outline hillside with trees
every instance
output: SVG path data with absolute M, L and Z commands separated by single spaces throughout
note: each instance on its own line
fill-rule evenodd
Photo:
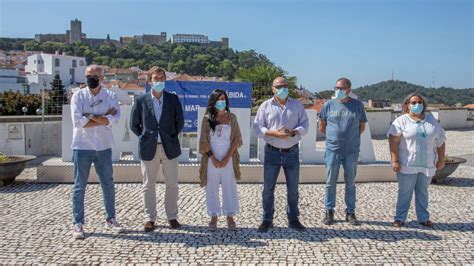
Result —
M 121 68 L 138 67 L 145 70 L 155 66 L 159 66 L 176 73 L 200 76 L 209 76 L 220 77 L 227 81 L 247 81 L 253 83 L 253 103 L 255 107 L 265 99 L 272 95 L 271 88 L 272 81 L 275 77 L 288 74 L 285 70 L 277 66 L 264 55 L 253 50 L 243 51 L 238 51 L 230 48 L 206 46 L 197 44 L 175 43 L 168 42 L 158 45 L 140 45 L 133 41 L 127 45 L 118 47 L 111 43 L 102 45 L 98 47 L 92 47 L 80 42 L 68 44 L 53 42 L 44 42 L 40 43 L 32 40 L 0 38 L 0 50 L 7 50 L 21 47 L 26 51 L 42 51 L 46 53 L 53 53 L 57 51 L 71 55 L 85 57 L 87 64 L 93 64 L 106 65 L 113 68 Z M 296 77 L 287 77 L 289 81 L 290 96 L 296 96 Z
M 448 106 L 460 105 L 463 106 L 469 104 L 474 103 L 474 88 L 462 89 L 456 89 L 448 87 L 432 88 L 427 88 L 423 86 L 412 84 L 404 81 L 394 80 L 389 80 L 376 83 L 377 84 L 368 85 L 353 89 L 353 91 L 360 99 L 367 100 L 371 99 L 374 100 L 390 100 L 394 103 L 401 103 L 408 94 L 415 92 L 417 92 L 426 97 L 429 103 L 441 103 Z M 318 94 L 323 98 L 329 99 L 334 93 L 333 91 L 323 91 Z

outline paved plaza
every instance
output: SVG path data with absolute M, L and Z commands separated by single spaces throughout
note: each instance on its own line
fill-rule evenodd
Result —
M 339 185 L 336 215 L 337 223 L 332 226 L 322 225 L 324 184 L 300 184 L 300 202 L 301 222 L 309 228 L 302 233 L 287 228 L 285 209 L 286 205 L 286 191 L 284 183 L 277 186 L 275 228 L 267 233 L 258 233 L 256 229 L 261 221 L 261 200 L 262 184 L 238 184 L 241 212 L 237 217 L 238 231 L 225 230 L 225 220 L 221 219 L 218 232 L 207 232 L 208 218 L 205 211 L 205 191 L 196 184 L 180 184 L 179 219 L 184 226 L 181 230 L 171 230 L 164 219 L 158 221 L 158 228 L 152 233 L 143 233 L 142 228 L 142 212 L 143 208 L 141 184 L 116 184 L 117 217 L 126 231 L 118 236 L 104 228 L 104 213 L 100 186 L 95 184 L 89 185 L 86 195 L 86 240 L 75 240 L 71 239 L 71 184 L 39 184 L 35 182 L 35 167 L 28 168 L 12 186 L 0 187 L 0 263 L 181 263 L 185 264 L 218 263 L 272 264 L 281 263 L 311 264 L 316 263 L 417 263 L 468 264 L 473 262 L 474 216 L 474 131 L 448 131 L 447 155 L 460 155 L 468 160 L 443 184 L 429 186 L 431 219 L 436 223 L 434 230 L 425 228 L 417 224 L 413 206 L 410 212 L 408 226 L 400 229 L 392 227 L 397 189 L 397 183 L 357 183 L 357 216 L 363 222 L 361 226 L 351 226 L 343 222 L 344 214 L 343 185 Z M 388 140 L 373 140 L 378 160 L 386 160 L 388 155 Z M 157 184 L 159 216 L 164 217 L 164 184 Z

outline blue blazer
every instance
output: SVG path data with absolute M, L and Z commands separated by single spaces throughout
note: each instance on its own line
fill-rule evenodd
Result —
M 157 138 L 159 133 L 164 151 L 168 159 L 173 159 L 181 155 L 181 149 L 178 137 L 184 125 L 184 119 L 182 106 L 177 96 L 169 92 L 163 91 L 163 108 L 159 124 L 157 123 L 154 112 L 151 94 L 149 93 L 136 97 L 131 113 L 130 124 L 130 128 L 139 138 L 139 156 L 141 160 L 149 161 L 153 159 L 155 155 L 157 146 Z

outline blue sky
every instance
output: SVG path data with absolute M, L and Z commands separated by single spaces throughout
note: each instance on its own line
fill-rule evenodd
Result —
M 474 0 L 382 0 L 270 1 L 219 0 L 185 1 L 153 1 L 149 0 L 123 1 L 82 1 L 0 0 L 0 37 L 34 37 L 34 33 L 62 33 L 69 28 L 69 21 L 76 18 L 83 21 L 83 30 L 89 37 L 104 38 L 109 33 L 113 40 L 125 35 L 143 34 L 158 34 L 163 30 L 170 36 L 176 33 L 197 33 L 207 35 L 214 40 L 229 36 L 231 47 L 237 50 L 253 49 L 264 54 L 272 61 L 298 78 L 298 83 L 313 91 L 325 90 L 333 87 L 335 80 L 341 76 L 350 78 L 356 87 L 390 79 L 393 71 L 396 79 L 426 86 L 449 86 L 457 88 L 474 87 Z

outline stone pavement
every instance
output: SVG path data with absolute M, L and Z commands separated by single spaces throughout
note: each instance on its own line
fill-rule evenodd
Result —
M 71 240 L 71 210 L 70 205 L 71 185 L 52 184 L 16 183 L 12 186 L 0 188 L 0 263 L 90 263 L 97 262 L 136 263 L 276 263 L 280 262 L 293 263 L 464 263 L 473 262 L 474 213 L 472 205 L 474 198 L 473 190 L 474 178 L 453 179 L 445 185 L 434 185 L 430 187 L 431 219 L 437 223 L 434 230 L 423 228 L 415 222 L 414 210 L 410 211 L 410 223 L 406 228 L 396 229 L 391 226 L 397 187 L 396 183 L 370 183 L 358 184 L 358 216 L 364 223 L 358 228 L 343 222 L 343 190 L 339 189 L 336 218 L 342 221 L 332 226 L 326 226 L 321 223 L 324 185 L 301 185 L 300 207 L 302 223 L 310 228 L 305 232 L 297 232 L 287 228 L 284 210 L 286 197 L 284 184 L 277 186 L 275 229 L 268 233 L 258 233 L 255 228 L 259 225 L 261 214 L 261 185 L 240 184 L 241 213 L 237 218 L 239 230 L 231 231 L 223 228 L 212 234 L 205 229 L 208 221 L 205 211 L 204 191 L 196 184 L 180 184 L 180 220 L 184 225 L 183 230 L 170 230 L 164 220 L 157 222 L 160 226 L 155 233 L 142 233 L 142 198 L 139 184 L 117 184 L 117 217 L 127 231 L 117 236 L 103 228 L 104 216 L 100 185 L 89 185 L 86 197 L 86 239 L 81 241 Z M 157 184 L 158 206 L 163 206 L 164 185 Z M 219 227 L 225 227 L 223 218 Z M 160 213 L 164 218 L 162 207 Z
M 184 225 L 181 230 L 171 230 L 163 219 L 158 222 L 159 228 L 153 233 L 142 233 L 142 197 L 140 184 L 117 184 L 117 217 L 127 231 L 117 235 L 103 228 L 104 214 L 100 185 L 89 185 L 86 195 L 86 240 L 71 239 L 71 198 L 72 184 L 39 184 L 34 182 L 35 168 L 30 168 L 25 171 L 19 181 L 10 186 L 0 188 L 0 263 L 181 263 L 185 264 L 218 263 L 270 264 L 283 263 L 393 263 L 468 264 L 473 262 L 474 216 L 474 170 L 471 132 L 457 133 L 462 141 L 456 145 L 448 143 L 449 155 L 463 154 L 469 162 L 460 167 L 445 184 L 430 186 L 430 204 L 431 218 L 436 224 L 434 229 L 427 229 L 417 224 L 413 204 L 410 210 L 408 226 L 400 229 L 391 226 L 395 206 L 397 183 L 357 183 L 358 217 L 363 223 L 360 227 L 353 227 L 342 221 L 344 216 L 343 186 L 339 184 L 336 218 L 340 221 L 332 226 L 322 225 L 324 184 L 300 184 L 300 221 L 310 229 L 304 232 L 297 232 L 287 228 L 285 211 L 286 191 L 284 184 L 277 186 L 275 228 L 268 233 L 258 233 L 255 228 L 260 224 L 262 184 L 238 184 L 241 212 L 237 217 L 238 231 L 225 230 L 225 219 L 221 219 L 218 232 L 207 232 L 208 217 L 206 216 L 204 190 L 196 184 L 180 184 L 180 220 Z M 164 217 L 163 203 L 164 184 L 157 184 L 159 216 Z M 380 147 L 387 146 L 386 141 L 381 141 Z

